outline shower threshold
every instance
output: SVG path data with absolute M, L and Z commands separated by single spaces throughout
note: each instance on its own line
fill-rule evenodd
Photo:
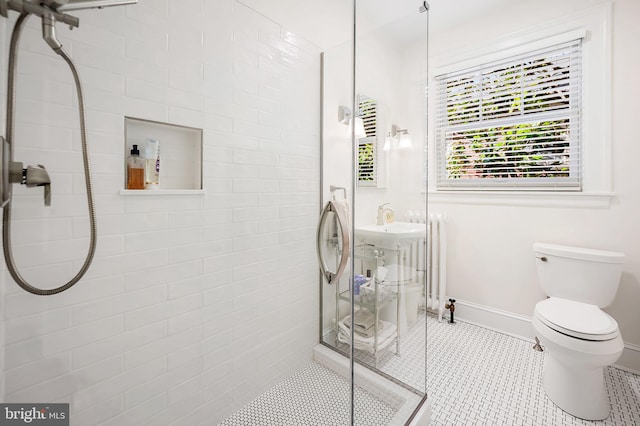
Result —
M 393 407 L 396 411 L 395 415 L 387 425 L 428 426 L 430 421 L 430 400 L 415 393 L 387 378 L 364 366 L 356 363 L 354 367 L 354 378 L 356 386 L 374 395 L 385 403 Z M 322 344 L 317 344 L 314 349 L 314 360 L 339 374 L 346 379 L 350 378 L 350 360 L 336 351 Z M 357 397 L 355 397 L 355 410 L 356 416 L 360 411 Z M 367 424 L 357 422 L 355 424 Z
M 317 345 L 314 349 L 314 360 L 290 377 L 267 391 L 220 423 L 221 426 L 252 426 L 296 424 L 313 425 L 330 424 L 345 425 L 350 423 L 350 380 L 349 359 L 322 345 Z M 355 424 L 390 426 L 400 426 L 405 424 L 421 401 L 419 396 L 357 364 L 354 373 L 356 385 L 354 389 L 354 416 Z M 429 425 L 430 401 L 426 401 L 408 425 L 420 426 Z

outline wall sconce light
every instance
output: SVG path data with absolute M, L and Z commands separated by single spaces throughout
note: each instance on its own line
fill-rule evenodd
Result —
M 406 129 L 402 130 L 398 131 L 399 138 L 398 145 L 398 149 L 408 149 L 412 148 L 412 142 L 411 137 Z
M 410 149 L 412 146 L 412 142 L 411 137 L 407 129 L 401 129 L 396 125 L 392 125 L 391 130 L 387 135 L 383 147 L 383 151 L 389 151 L 391 147 L 391 142 L 394 138 L 398 141 L 397 148 L 400 149 Z
M 339 106 L 338 109 L 338 122 L 342 124 L 349 124 L 352 116 L 351 109 L 345 106 Z
M 352 124 L 355 120 L 356 129 L 355 127 L 355 138 L 362 138 L 366 137 L 366 133 L 363 122 L 362 118 L 358 117 L 353 118 L 353 113 L 352 115 L 351 109 L 345 106 L 339 106 L 338 111 L 338 121 L 339 123 L 348 125 L 347 132 L 347 136 L 350 137 L 352 132 Z
M 389 151 L 390 149 L 392 139 L 391 134 L 391 132 L 388 132 L 385 138 L 385 140 L 383 146 L 383 151 Z

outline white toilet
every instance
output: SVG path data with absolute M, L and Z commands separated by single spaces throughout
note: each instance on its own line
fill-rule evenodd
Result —
M 548 397 L 563 410 L 577 417 L 589 420 L 601 420 L 608 417 L 610 408 L 604 378 L 604 368 L 618 360 L 622 353 L 624 346 L 616 321 L 600 309 L 609 305 L 613 300 L 618 289 L 625 255 L 621 253 L 549 244 L 535 243 L 533 247 L 535 253 L 539 282 L 548 299 L 536 303 L 532 321 L 535 332 L 546 352 L 543 376 L 543 387 Z

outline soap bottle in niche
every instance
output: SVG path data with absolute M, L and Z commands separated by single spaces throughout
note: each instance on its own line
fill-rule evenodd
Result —
M 145 188 L 145 160 L 140 156 L 140 152 L 138 149 L 138 145 L 134 144 L 130 152 L 130 155 L 127 159 L 127 189 L 132 190 L 140 190 Z
M 145 154 L 146 162 L 145 185 L 145 189 L 152 190 L 159 189 L 160 184 L 159 180 L 160 164 L 160 154 L 159 141 L 158 139 L 148 138 L 145 143 L 146 143 Z

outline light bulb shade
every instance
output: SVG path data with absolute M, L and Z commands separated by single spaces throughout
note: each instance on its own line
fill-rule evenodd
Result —
M 383 151 L 388 151 L 390 150 L 391 142 L 391 136 L 389 135 L 387 135 L 384 142 L 383 147 Z
M 355 126 L 356 124 L 355 132 L 355 136 L 358 138 L 362 138 L 366 137 L 366 132 L 364 127 L 364 123 L 362 118 L 356 117 L 355 120 Z
M 363 138 L 366 137 L 366 132 L 364 126 L 364 124 L 362 118 L 356 117 L 355 120 L 355 137 L 359 139 L 359 138 Z M 347 137 L 350 137 L 352 132 L 352 125 L 354 120 L 350 120 L 349 125 L 347 131 Z
M 399 136 L 398 149 L 410 149 L 412 146 L 412 142 L 411 137 L 407 131 Z

